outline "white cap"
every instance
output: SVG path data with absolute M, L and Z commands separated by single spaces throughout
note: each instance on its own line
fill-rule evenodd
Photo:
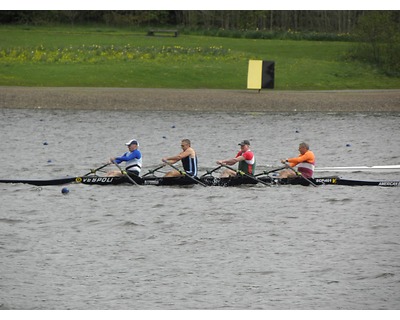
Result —
M 130 146 L 132 144 L 136 144 L 139 148 L 139 144 L 137 140 L 135 139 L 130 140 L 129 142 L 125 143 L 126 146 Z

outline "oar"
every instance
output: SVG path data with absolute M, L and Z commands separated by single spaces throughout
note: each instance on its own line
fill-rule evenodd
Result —
M 108 163 L 107 163 L 103 165 L 98 168 L 94 169 L 90 169 L 90 172 L 84 175 L 85 176 L 89 175 L 90 174 L 95 173 L 99 170 L 100 170 L 105 167 L 111 164 L 110 162 Z
M 122 169 L 121 166 L 114 161 L 113 162 L 121 172 L 123 174 L 127 176 L 128 178 L 134 185 L 139 186 L 139 185 L 134 179 L 130 177 L 126 170 Z
M 207 187 L 207 185 L 196 179 L 192 176 L 187 174 L 186 172 L 181 170 L 172 164 L 167 161 L 168 160 L 163 160 L 164 164 L 165 163 L 180 173 L 180 174 L 189 178 L 196 182 L 198 184 L 202 185 L 203 187 Z
M 147 173 L 143 175 L 142 174 L 142 178 L 150 174 L 155 174 L 153 173 L 164 167 L 164 165 L 162 165 L 152 170 L 148 170 L 148 173 Z
M 207 175 L 211 174 L 216 171 L 220 169 L 222 166 L 221 164 L 220 166 L 219 166 L 212 170 L 207 170 L 206 173 L 201 176 L 201 178 Z
M 315 187 L 317 187 L 317 185 L 307 178 L 305 177 L 299 172 L 294 169 L 287 163 L 286 167 L 293 171 L 296 175 L 297 176 L 299 176 L 304 179 L 308 182 Z
M 223 164 L 220 165 L 226 168 L 236 172 L 236 173 L 249 178 L 256 181 L 261 183 L 267 186 L 271 186 L 270 184 L 259 179 L 254 176 L 248 174 L 240 170 L 236 170 L 233 168 Z
M 286 166 L 282 166 L 284 167 L 277 168 L 269 171 L 264 171 L 261 173 L 254 175 L 256 177 L 263 175 L 267 175 L 274 172 L 282 170 L 286 168 Z

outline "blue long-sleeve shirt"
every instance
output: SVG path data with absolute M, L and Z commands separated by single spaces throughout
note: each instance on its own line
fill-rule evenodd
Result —
M 140 151 L 136 149 L 137 150 L 135 150 L 131 152 L 127 152 L 121 156 L 116 158 L 115 161 L 118 165 L 119 164 L 124 161 L 126 162 L 126 170 L 133 170 L 139 172 L 140 172 L 142 164 L 142 156 Z
M 125 161 L 127 162 L 134 159 L 141 159 L 142 157 L 141 152 L 137 149 L 132 152 L 129 152 L 129 151 L 125 153 L 121 156 L 116 158 L 115 160 L 117 164 L 121 164 L 120 163 Z

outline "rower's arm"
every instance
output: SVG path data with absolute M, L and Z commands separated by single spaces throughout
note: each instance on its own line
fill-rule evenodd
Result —
M 245 160 L 246 159 L 242 156 L 238 156 L 238 157 L 225 160 L 218 161 L 217 163 L 222 164 L 229 165 L 233 165 L 237 163 L 238 162 Z
M 311 154 L 307 153 L 305 153 L 305 154 L 295 158 L 290 158 L 286 160 L 292 165 L 290 166 L 294 166 L 302 162 L 311 161 L 313 161 L 313 158 Z
M 188 156 L 192 156 L 193 153 L 194 155 L 194 151 L 191 151 L 194 149 L 189 148 L 188 149 L 175 156 L 164 158 L 162 159 L 165 160 L 166 160 L 170 162 L 173 161 L 172 163 L 175 163 L 182 159 L 187 157 Z

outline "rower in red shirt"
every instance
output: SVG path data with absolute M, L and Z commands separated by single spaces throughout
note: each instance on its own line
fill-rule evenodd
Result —
M 298 171 L 303 177 L 308 178 L 312 178 L 314 173 L 315 165 L 315 156 L 313 152 L 309 150 L 309 146 L 306 142 L 299 143 L 299 149 L 298 149 L 300 153 L 298 157 L 294 158 L 289 158 L 285 160 L 281 160 L 282 163 L 288 163 L 292 168 L 296 166 L 298 167 Z M 297 175 L 291 170 L 285 170 L 280 173 L 280 177 L 283 178 L 294 177 Z
M 255 158 L 254 154 L 250 149 L 250 144 L 249 140 L 244 140 L 239 143 L 240 147 L 240 151 L 237 153 L 236 157 L 228 159 L 222 160 L 218 160 L 216 164 L 225 165 L 233 165 L 239 162 L 238 170 L 250 175 L 254 175 L 255 167 Z M 222 178 L 233 176 L 236 176 L 237 172 L 227 169 L 222 172 L 221 177 Z

